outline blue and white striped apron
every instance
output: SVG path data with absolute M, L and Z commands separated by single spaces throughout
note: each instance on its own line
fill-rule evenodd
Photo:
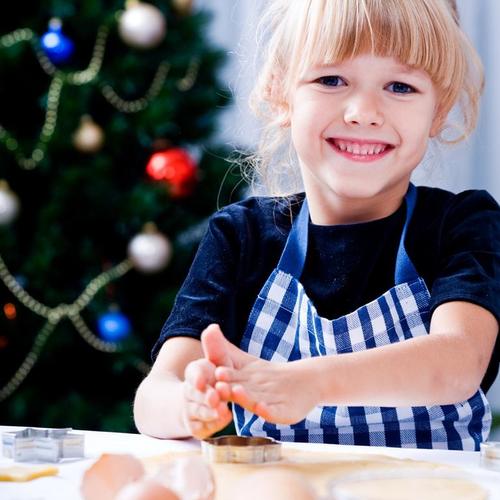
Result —
M 299 281 L 306 259 L 309 213 L 306 199 L 298 216 L 294 222 L 278 265 L 264 285 L 252 309 L 240 347 L 251 354 L 273 362 L 285 362 L 310 357 L 340 354 L 365 350 L 428 334 L 430 322 L 430 294 L 424 282 L 419 276 L 405 249 L 404 240 L 416 201 L 416 188 L 411 184 L 406 197 L 406 218 L 397 255 L 395 274 L 395 286 L 375 300 L 344 316 L 331 320 L 319 316 Z M 487 438 L 491 424 L 491 411 L 483 392 L 480 390 L 468 400 L 456 404 L 409 407 L 385 407 L 317 406 L 303 420 L 293 425 L 277 425 L 269 423 L 236 404 L 233 408 L 237 432 L 241 435 L 268 436 L 284 441 L 467 450 L 479 450 L 479 443 Z

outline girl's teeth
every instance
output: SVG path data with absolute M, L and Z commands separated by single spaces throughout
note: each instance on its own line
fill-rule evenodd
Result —
M 367 144 L 361 145 L 354 143 L 350 143 L 343 141 L 335 141 L 335 143 L 341 151 L 346 151 L 349 153 L 359 155 L 368 155 L 379 154 L 385 150 L 387 146 L 380 144 Z

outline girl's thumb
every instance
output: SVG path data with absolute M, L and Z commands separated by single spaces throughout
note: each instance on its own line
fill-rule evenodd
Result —
M 233 363 L 230 354 L 230 349 L 229 351 L 230 344 L 224 336 L 218 324 L 211 324 L 201 333 L 201 340 L 204 356 L 208 360 L 216 366 L 224 366 L 233 368 Z

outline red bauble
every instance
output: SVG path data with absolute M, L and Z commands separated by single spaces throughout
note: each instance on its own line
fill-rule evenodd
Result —
M 194 161 L 188 153 L 183 148 L 173 148 L 157 152 L 152 155 L 146 167 L 146 171 L 150 177 L 156 180 L 165 180 L 169 188 L 170 194 L 175 198 L 187 196 L 191 194 L 196 183 L 197 177 L 197 167 Z

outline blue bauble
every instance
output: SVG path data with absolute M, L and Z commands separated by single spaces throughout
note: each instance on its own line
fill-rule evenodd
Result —
M 126 316 L 119 312 L 109 312 L 98 318 L 98 330 L 102 339 L 109 342 L 114 342 L 119 341 L 128 336 L 131 330 L 131 325 Z
M 67 62 L 74 52 L 74 43 L 62 33 L 62 26 L 60 21 L 56 19 L 52 19 L 49 24 L 49 30 L 41 37 L 41 45 L 48 58 L 55 64 L 59 64 Z

